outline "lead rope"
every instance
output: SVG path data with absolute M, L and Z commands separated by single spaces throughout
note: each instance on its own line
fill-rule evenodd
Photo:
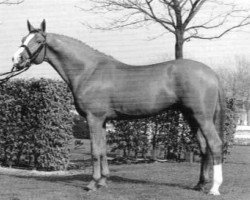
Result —
M 0 84 L 2 84 L 6 82 L 11 78 L 16 76 L 24 72 L 29 69 L 30 66 L 26 66 L 28 67 L 25 67 L 21 70 L 19 70 L 14 67 L 13 66 L 10 72 L 1 73 L 0 76 L 0 77 L 3 76 L 7 76 L 1 79 L 0 80 Z

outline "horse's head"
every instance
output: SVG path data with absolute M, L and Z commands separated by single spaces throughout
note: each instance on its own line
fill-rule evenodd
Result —
M 45 31 L 46 27 L 46 23 L 44 19 L 39 29 L 35 29 L 30 23 L 31 22 L 27 21 L 28 31 L 29 29 L 29 34 L 22 39 L 22 43 L 20 47 L 14 55 L 12 59 L 14 67 L 19 70 L 24 69 L 22 68 L 28 67 L 32 64 L 39 64 L 43 62 L 46 54 L 46 35 Z

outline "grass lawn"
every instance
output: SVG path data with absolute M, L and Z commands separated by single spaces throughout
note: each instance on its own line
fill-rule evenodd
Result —
M 210 196 L 203 193 L 192 190 L 192 187 L 198 182 L 199 168 L 198 163 L 157 163 L 146 164 L 116 165 L 110 166 L 111 172 L 111 176 L 108 183 L 109 188 L 102 188 L 96 192 L 87 192 L 83 190 L 84 186 L 91 180 L 91 168 L 87 168 L 84 174 L 80 175 L 58 176 L 44 177 L 34 176 L 12 175 L 0 174 L 0 200 L 82 200 L 135 200 L 146 200 L 150 199 L 154 200 L 158 199 L 177 200 L 187 199 L 198 200 L 217 199 L 222 200 L 250 200 L 250 146 L 234 146 L 232 153 L 228 158 L 226 164 L 224 164 L 224 182 L 221 188 L 222 195 L 219 197 Z M 73 152 L 72 159 L 77 163 L 77 160 L 84 160 L 90 156 L 87 154 L 81 154 L 87 150 L 82 148 Z

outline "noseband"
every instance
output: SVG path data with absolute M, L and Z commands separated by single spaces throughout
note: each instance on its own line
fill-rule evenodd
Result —
M 47 47 L 46 39 L 46 35 L 42 33 L 41 33 L 44 38 L 44 40 L 33 53 L 30 50 L 26 45 L 23 44 L 19 47 L 23 47 L 27 53 L 29 57 L 24 68 L 20 69 L 19 69 L 14 66 L 13 67 L 10 72 L 2 73 L 1 72 L 0 77 L 2 76 L 6 76 L 4 78 L 0 79 L 0 85 L 6 82 L 11 78 L 20 74 L 29 69 L 29 68 L 31 64 L 37 57 L 44 47 L 45 49 L 45 51 L 43 60 L 45 59 L 46 51 L 46 45 Z M 36 31 L 30 32 L 33 33 L 39 33 L 39 30 L 34 30 Z
M 32 53 L 29 48 L 29 47 L 23 44 L 19 47 L 23 47 L 27 53 L 29 57 L 28 60 L 29 63 L 32 63 L 37 57 L 44 47 L 45 47 L 45 51 L 46 49 L 46 35 L 44 34 L 41 35 L 44 37 L 44 40 L 45 38 L 44 42 L 42 42 L 36 50 L 37 51 L 35 51 Z M 33 33 L 39 33 L 39 31 L 32 31 L 34 32 L 30 32 Z M 44 53 L 44 58 L 46 54 L 47 53 Z

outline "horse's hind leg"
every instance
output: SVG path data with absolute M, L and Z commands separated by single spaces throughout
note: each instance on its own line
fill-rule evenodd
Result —
M 215 127 L 215 125 L 211 116 L 211 119 L 203 119 L 205 118 L 200 116 L 196 118 L 200 126 L 203 135 L 206 141 L 212 157 L 213 163 L 213 185 L 210 191 L 210 194 L 217 195 L 219 195 L 219 188 L 222 183 L 223 180 L 222 175 L 222 142 L 219 136 Z
M 211 155 L 209 152 L 208 146 L 206 140 L 203 135 L 200 128 L 199 129 L 199 125 L 197 121 L 191 113 L 190 115 L 190 110 L 189 110 L 182 108 L 182 110 L 181 110 L 185 118 L 188 122 L 193 133 L 196 134 L 199 144 L 201 155 L 201 159 L 200 176 L 198 184 L 194 187 L 195 190 L 199 190 L 203 191 L 205 189 L 205 185 L 209 182 L 209 175 L 211 160 Z
M 198 130 L 197 134 L 197 138 L 199 142 L 200 146 L 201 156 L 201 163 L 200 172 L 200 176 L 198 184 L 193 188 L 196 190 L 200 190 L 204 191 L 205 187 L 205 186 L 209 181 L 209 173 L 210 169 L 211 155 L 208 148 L 207 143 L 205 139 L 200 130 Z
M 93 170 L 93 180 L 88 184 L 87 189 L 90 190 L 95 190 L 100 186 L 106 186 L 106 177 L 108 177 L 109 173 L 109 172 L 106 153 L 106 131 L 104 128 L 104 120 L 98 118 L 91 114 L 90 113 L 87 117 L 90 131 L 91 147 L 92 160 Z

